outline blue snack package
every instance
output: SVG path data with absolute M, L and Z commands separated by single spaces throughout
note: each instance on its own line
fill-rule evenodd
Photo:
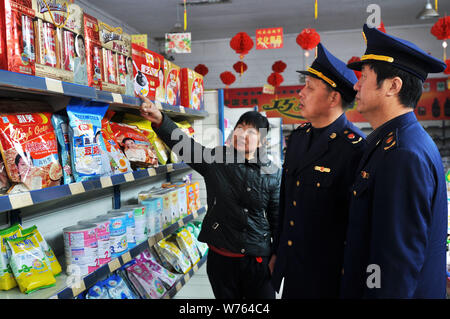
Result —
M 115 274 L 113 274 L 104 281 L 104 284 L 108 292 L 111 299 L 138 299 L 132 292 L 128 287 L 125 282 L 119 275 Z
M 69 135 L 69 120 L 67 116 L 55 113 L 51 117 L 52 124 L 54 128 L 58 143 L 58 147 L 60 155 L 61 164 L 63 171 L 63 183 L 68 184 L 73 182 L 73 178 L 72 174 L 70 150 Z

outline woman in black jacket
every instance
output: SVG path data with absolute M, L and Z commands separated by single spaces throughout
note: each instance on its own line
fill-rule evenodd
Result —
M 229 146 L 219 146 L 211 149 L 204 147 L 182 132 L 168 116 L 160 112 L 153 102 L 141 96 L 143 102 L 140 109 L 141 115 L 151 122 L 156 133 L 182 160 L 203 176 L 206 184 L 208 209 L 203 221 L 202 229 L 199 235 L 199 240 L 208 244 L 210 248 L 207 261 L 207 273 L 216 298 L 275 298 L 275 293 L 270 282 L 270 273 L 268 267 L 268 260 L 272 252 L 272 239 L 278 223 L 279 189 L 281 177 L 280 170 L 268 159 L 263 147 L 269 127 L 268 119 L 254 110 L 243 114 L 236 125 Z

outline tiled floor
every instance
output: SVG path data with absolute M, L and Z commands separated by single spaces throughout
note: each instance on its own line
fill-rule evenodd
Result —
M 215 298 L 211 287 L 208 278 L 206 271 L 206 261 L 199 269 L 180 290 L 174 297 L 174 299 L 213 299 Z M 279 299 L 281 295 L 277 294 L 275 299 Z

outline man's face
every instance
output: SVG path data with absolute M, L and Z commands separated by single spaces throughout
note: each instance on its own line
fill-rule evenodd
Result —
M 306 80 L 304 88 L 299 92 L 299 102 L 300 114 L 309 121 L 311 121 L 322 116 L 326 115 L 329 109 L 328 107 L 329 103 L 328 99 L 330 92 L 325 83 L 321 80 L 310 76 L 306 76 Z
M 367 65 L 363 65 L 361 72 L 361 76 L 357 83 L 354 86 L 354 88 L 357 92 L 355 100 L 356 102 L 356 110 L 362 114 L 372 111 L 377 108 L 382 97 L 381 90 L 377 85 L 377 77 L 375 72 Z
M 237 125 L 233 132 L 232 141 L 234 147 L 237 151 L 242 152 L 248 154 L 253 154 L 260 145 L 260 132 L 256 128 L 250 125 L 243 123 Z

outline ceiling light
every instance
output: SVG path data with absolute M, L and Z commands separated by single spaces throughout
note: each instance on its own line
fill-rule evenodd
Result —
M 439 16 L 438 12 L 434 9 L 429 0 L 427 0 L 427 3 L 420 13 L 418 14 L 416 18 L 419 19 L 427 19 L 434 18 Z

